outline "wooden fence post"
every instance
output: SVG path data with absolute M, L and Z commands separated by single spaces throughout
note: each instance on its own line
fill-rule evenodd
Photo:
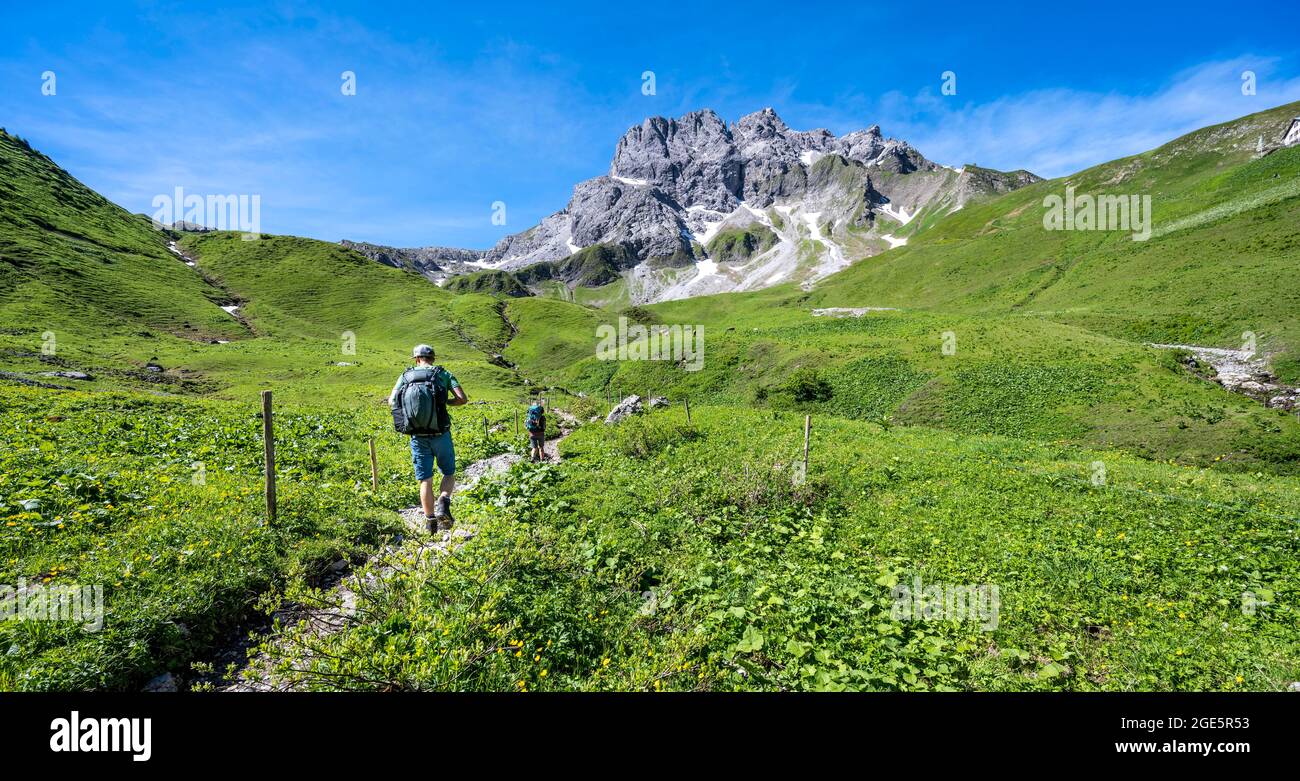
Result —
M 268 525 L 273 524 L 276 518 L 277 506 L 275 464 L 275 449 L 272 413 L 272 391 L 265 390 L 261 392 L 264 444 L 265 472 L 265 496 Z
M 811 423 L 811 415 L 806 415 L 804 429 L 804 452 L 803 456 L 804 474 L 808 474 L 809 458 L 809 446 Z
M 488 420 L 486 416 L 486 411 L 483 419 L 483 430 L 485 441 L 489 438 L 489 425 Z
M 691 423 L 691 417 L 688 397 L 684 397 L 684 404 L 686 421 L 689 426 Z
M 378 487 L 378 473 L 376 448 L 374 438 L 369 438 L 369 451 L 372 479 L 372 487 L 377 493 Z
M 518 438 L 520 435 L 520 431 L 519 412 L 517 408 L 514 411 L 515 437 Z

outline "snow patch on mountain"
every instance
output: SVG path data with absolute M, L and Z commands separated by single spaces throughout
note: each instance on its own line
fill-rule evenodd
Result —
M 883 203 L 878 205 L 885 214 L 898 221 L 900 224 L 905 225 L 911 221 L 915 215 L 907 213 L 906 209 L 894 207 L 891 203 Z

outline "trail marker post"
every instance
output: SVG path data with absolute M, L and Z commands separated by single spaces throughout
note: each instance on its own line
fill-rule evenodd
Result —
M 277 506 L 275 464 L 275 449 L 272 412 L 272 391 L 265 390 L 261 392 L 264 446 L 265 480 L 265 496 L 268 525 L 274 524 L 276 516 Z
M 368 442 L 372 481 L 372 487 L 374 491 L 378 492 L 378 473 L 376 448 L 374 439 L 370 438 Z
M 686 421 L 689 426 L 691 423 L 691 417 L 688 397 L 684 397 L 684 405 Z
M 805 476 L 807 474 L 809 463 L 809 447 L 811 424 L 811 415 L 806 415 L 804 427 L 804 442 L 803 463 Z

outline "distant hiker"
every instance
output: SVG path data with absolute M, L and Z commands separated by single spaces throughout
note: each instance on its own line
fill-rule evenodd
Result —
M 544 404 L 542 400 L 538 399 L 528 408 L 525 419 L 525 427 L 528 433 L 531 460 L 536 461 L 546 460 L 545 445 L 545 428 L 546 424 Z
M 410 444 L 416 478 L 419 482 L 420 499 L 429 533 L 449 531 L 454 521 L 451 512 L 451 497 L 455 483 L 455 457 L 448 406 L 459 406 L 468 403 L 468 398 L 457 380 L 444 368 L 434 364 L 434 349 L 426 344 L 419 344 L 412 350 L 416 365 L 406 370 L 398 379 L 388 399 L 397 432 L 411 435 Z M 434 461 L 441 475 L 440 494 L 435 501 L 432 485 Z

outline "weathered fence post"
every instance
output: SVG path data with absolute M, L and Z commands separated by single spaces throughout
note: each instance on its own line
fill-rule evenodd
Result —
M 514 411 L 515 437 L 518 438 L 520 434 L 519 412 L 517 408 Z
M 811 415 L 806 415 L 804 429 L 804 445 L 803 462 L 805 475 L 807 474 L 809 465 L 809 445 L 811 425 Z
M 376 448 L 374 438 L 369 438 L 369 453 L 372 478 L 372 487 L 377 493 L 378 487 L 378 473 Z
M 688 397 L 684 397 L 684 404 L 686 421 L 689 426 L 691 423 L 691 417 Z
M 275 466 L 275 449 L 272 413 L 272 391 L 264 389 L 261 393 L 264 443 L 265 475 L 265 496 L 268 525 L 275 522 L 277 508 Z

